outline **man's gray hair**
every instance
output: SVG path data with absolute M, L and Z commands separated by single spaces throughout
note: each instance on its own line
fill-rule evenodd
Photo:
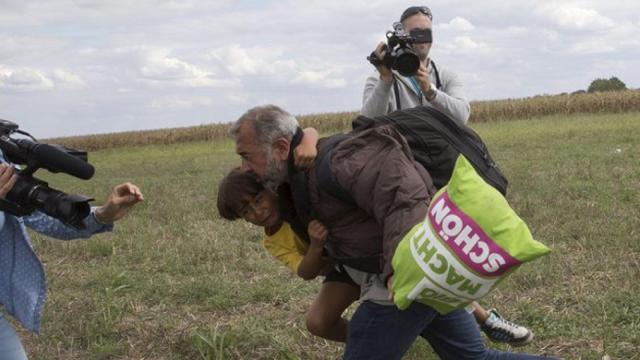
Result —
M 283 137 L 290 141 L 295 134 L 299 125 L 297 119 L 286 111 L 275 105 L 265 105 L 255 107 L 250 109 L 239 118 L 232 126 L 230 130 L 230 134 L 235 137 L 238 133 L 241 126 L 246 123 L 252 124 L 256 134 L 256 143 L 263 145 L 271 144 L 277 139 Z

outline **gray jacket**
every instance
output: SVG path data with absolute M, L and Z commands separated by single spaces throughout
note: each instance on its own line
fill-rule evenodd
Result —
M 470 105 L 463 93 L 463 85 L 456 74 L 440 66 L 436 65 L 442 87 L 436 90 L 436 97 L 430 102 L 417 92 L 410 79 L 401 75 L 393 70 L 395 80 L 398 84 L 399 96 L 401 108 L 410 108 L 422 105 L 429 105 L 439 110 L 461 124 L 466 124 L 470 114 Z M 396 98 L 393 85 L 380 80 L 379 74 L 377 71 L 366 80 L 363 97 L 363 106 L 360 114 L 369 117 L 382 116 L 398 109 L 396 105 Z M 434 88 L 436 87 L 436 74 L 430 60 L 428 68 L 429 76 Z

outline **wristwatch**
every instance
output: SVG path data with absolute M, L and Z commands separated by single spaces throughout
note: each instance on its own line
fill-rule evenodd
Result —
M 424 94 L 427 101 L 433 101 L 435 98 L 437 94 L 437 92 L 434 88 L 432 83 L 429 82 L 429 90 Z

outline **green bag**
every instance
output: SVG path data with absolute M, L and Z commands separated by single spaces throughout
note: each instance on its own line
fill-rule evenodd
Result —
M 462 307 L 485 296 L 503 279 L 523 263 L 549 253 L 550 249 L 533 238 L 526 224 L 511 208 L 504 197 L 480 177 L 464 156 L 459 155 L 450 182 L 434 196 L 424 221 L 416 225 L 400 242 L 392 259 L 394 301 L 399 309 L 405 309 L 414 301 L 426 304 L 443 314 Z

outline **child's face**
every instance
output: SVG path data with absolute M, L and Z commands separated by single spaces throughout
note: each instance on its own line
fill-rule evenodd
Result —
M 280 220 L 279 212 L 278 212 L 276 195 L 270 191 L 266 190 L 263 190 L 254 196 L 249 196 L 245 199 L 246 205 L 240 210 L 240 214 L 244 220 L 258 226 L 265 227 L 269 227 L 277 225 Z

